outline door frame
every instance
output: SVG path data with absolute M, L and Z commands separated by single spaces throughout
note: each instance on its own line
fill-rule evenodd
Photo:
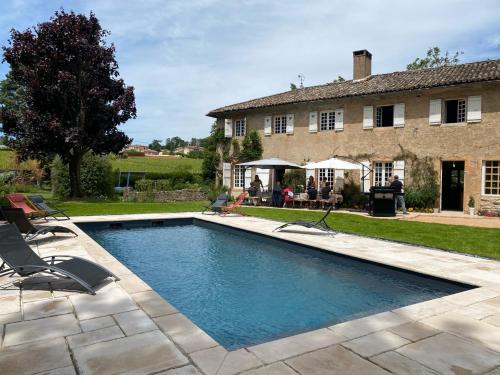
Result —
M 440 191 L 439 204 L 439 208 L 440 212 L 443 211 L 443 163 L 446 162 L 462 162 L 464 163 L 464 167 L 463 171 L 464 175 L 464 180 L 462 188 L 463 189 L 462 194 L 462 203 L 463 201 L 462 208 L 462 212 L 464 211 L 465 207 L 465 180 L 466 182 L 465 175 L 465 160 L 457 160 L 453 159 L 449 160 L 444 160 L 444 159 L 440 161 Z M 457 210 L 458 213 L 461 210 Z

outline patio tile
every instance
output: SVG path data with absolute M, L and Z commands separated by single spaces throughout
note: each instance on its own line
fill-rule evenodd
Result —
M 4 314 L 0 314 L 0 325 L 16 322 L 21 321 L 22 319 L 21 312 L 14 312 L 16 313 Z M 3 306 L 0 301 L 0 305 L 3 309 Z
M 443 297 L 447 301 L 457 305 L 461 305 L 464 306 L 473 304 L 482 301 L 490 299 L 499 295 L 499 292 L 493 289 L 481 287 L 482 288 L 477 288 L 459 293 L 458 293 Z
M 485 375 L 500 375 L 500 367 L 497 368 L 491 371 L 484 374 Z
M 482 319 L 500 312 L 500 307 L 496 307 L 490 304 L 485 303 L 481 302 L 477 303 L 455 310 L 460 314 L 468 316 L 475 319 Z
M 473 319 L 463 315 L 455 313 L 451 313 L 430 318 L 423 321 L 424 323 L 443 331 L 455 334 L 464 337 L 479 341 L 493 350 L 500 351 L 500 328 L 493 326 L 482 321 Z
M 411 322 L 402 325 L 389 328 L 388 330 L 408 340 L 413 341 L 417 341 L 422 339 L 436 334 L 440 332 L 440 331 L 433 328 L 422 323 L 418 322 Z
M 426 318 L 432 316 L 442 314 L 446 312 L 452 311 L 460 307 L 449 302 L 442 298 L 437 299 L 406 306 L 392 311 L 412 320 L 418 320 Z
M 257 369 L 242 373 L 242 375 L 297 375 L 297 373 L 282 362 L 278 362 L 273 364 Z
M 23 304 L 23 311 L 25 320 L 30 320 L 45 317 L 57 315 L 67 314 L 73 312 L 73 308 L 71 304 L 67 298 L 60 298 L 54 299 L 44 300 L 33 302 Z
M 266 363 L 270 363 L 304 353 L 310 351 L 326 347 L 347 340 L 344 336 L 335 333 L 325 328 L 269 342 L 250 347 L 248 349 Z
M 440 373 L 454 375 L 462 373 L 465 374 L 479 374 L 494 368 L 500 364 L 500 354 L 494 352 L 477 343 L 475 343 L 447 333 L 443 333 L 411 344 L 396 350 L 400 353 Z
M 60 368 L 52 370 L 46 371 L 40 373 L 36 373 L 36 375 L 76 375 L 76 372 L 73 366 L 67 366 L 69 367 Z
M 2 373 L 20 375 L 34 373 L 34 366 L 36 366 L 36 371 L 42 372 L 57 368 L 72 366 L 72 362 L 70 356 L 67 346 L 63 338 L 56 338 L 49 341 L 41 341 L 34 343 L 16 346 L 3 349 L 0 356 L 0 368 Z
M 137 309 L 137 307 L 128 294 L 118 287 L 114 287 L 107 291 L 96 295 L 84 294 L 71 295 L 70 299 L 74 306 L 77 316 L 80 320 L 84 320 L 102 316 L 109 315 L 132 310 Z
M 6 324 L 4 345 L 7 346 L 18 345 L 34 341 L 66 336 L 82 332 L 74 314 L 68 314 L 27 321 Z
M 118 261 L 114 260 L 112 261 L 100 263 L 101 265 L 120 278 L 125 275 L 129 275 L 133 273 L 128 269 L 128 268 Z
M 151 290 L 152 291 L 139 292 L 141 293 L 135 293 L 131 295 L 135 301 L 147 314 L 153 318 L 159 316 L 172 314 L 179 312 L 175 308 L 166 301 L 156 292 Z
M 156 318 L 154 320 L 158 325 L 162 331 L 166 332 L 174 341 L 177 345 L 181 346 L 184 351 L 188 353 L 216 346 L 219 344 L 183 315 L 179 313 L 176 314 L 168 315 Z
M 380 331 L 346 342 L 342 343 L 342 345 L 350 349 L 361 356 L 368 357 L 403 346 L 411 342 L 389 331 Z
M 499 327 L 500 327 L 500 314 L 496 315 L 490 316 L 484 319 L 483 322 Z
M 134 311 L 126 312 L 114 315 L 114 317 L 123 331 L 128 336 L 143 332 L 154 330 L 158 328 L 154 322 L 141 310 L 132 310 Z
M 286 361 L 286 363 L 297 371 L 302 375 L 343 375 L 347 374 L 352 375 L 388 375 L 389 373 L 379 367 L 344 348 L 338 345 L 336 345 L 325 349 L 314 351 Z
M 371 361 L 388 370 L 395 374 L 408 375 L 437 375 L 438 373 L 396 352 L 390 351 L 376 356 L 371 358 Z
M 180 352 L 161 332 L 157 330 L 111 341 L 103 342 L 87 346 L 77 348 L 73 351 L 77 366 L 81 375 L 128 373 L 133 374 L 140 373 L 140 374 L 157 372 L 189 364 L 188 361 Z
M 350 339 L 353 339 L 367 334 L 403 324 L 409 322 L 411 319 L 393 312 L 389 311 L 346 322 L 329 327 L 329 329 Z
M 145 283 L 145 282 L 135 275 L 131 274 L 132 275 L 126 275 L 121 277 L 121 280 L 117 282 L 123 289 L 129 293 L 136 293 L 151 290 L 151 287 Z
M 22 297 L 23 303 L 32 302 L 42 300 L 50 299 L 52 298 L 52 294 L 50 290 L 29 290 L 23 289 L 22 293 Z
M 87 332 L 104 328 L 105 328 L 117 325 L 115 321 L 112 317 L 108 316 L 104 316 L 106 317 L 92 318 L 94 319 L 84 320 L 80 321 L 80 325 L 82 329 L 83 332 Z
M 83 346 L 94 344 L 100 342 L 107 341 L 123 337 L 125 336 L 118 326 L 113 326 L 101 329 L 69 336 L 67 338 L 68 343 L 72 349 Z
M 157 375 L 201 375 L 201 373 L 194 367 L 190 365 L 189 366 L 185 366 L 180 368 L 170 370 L 163 372 L 157 373 Z
M 232 375 L 253 368 L 263 365 L 253 354 L 244 349 L 229 352 L 220 346 L 216 347 L 192 353 L 190 356 L 194 363 L 207 375 Z
M 0 298 L 1 314 L 7 314 L 19 312 L 21 311 L 20 302 L 20 296 L 18 295 L 8 295 Z

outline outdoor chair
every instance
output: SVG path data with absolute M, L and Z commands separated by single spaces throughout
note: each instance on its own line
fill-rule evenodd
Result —
M 77 234 L 70 229 L 62 226 L 44 225 L 35 225 L 30 222 L 21 208 L 2 207 L 1 210 L 3 215 L 9 223 L 14 224 L 17 226 L 21 233 L 23 233 L 26 241 L 31 240 L 40 235 L 51 233 L 55 236 L 55 233 L 70 233 L 75 235 L 76 238 Z
M 247 192 L 242 192 L 234 202 L 228 205 L 223 206 L 222 205 L 220 214 L 222 215 L 226 215 L 233 212 L 235 208 L 236 208 L 241 205 L 248 194 Z
M 68 215 L 66 214 L 64 210 L 62 210 L 52 207 L 48 206 L 45 202 L 43 196 L 39 195 L 29 195 L 28 198 L 34 207 L 39 208 L 37 209 L 45 211 L 46 215 L 52 217 L 57 220 L 68 220 L 70 219 Z M 56 215 L 60 215 L 64 216 L 62 218 L 59 216 L 54 216 Z
M 331 205 L 322 218 L 315 222 L 306 221 L 302 220 L 299 220 L 284 224 L 274 229 L 273 231 L 279 231 L 289 226 L 302 226 L 311 229 L 316 229 L 324 231 L 333 234 L 337 233 L 327 224 L 325 220 L 335 206 Z
M 16 193 L 12 193 L 10 194 L 5 194 L 5 196 L 12 208 L 18 208 L 23 210 L 24 214 L 31 218 L 36 216 L 43 217 L 47 216 L 44 210 L 40 210 L 35 207 L 31 206 L 27 200 L 24 194 Z
M 220 213 L 222 211 L 222 207 L 226 205 L 228 200 L 228 195 L 224 193 L 218 196 L 211 204 L 207 206 L 203 209 L 202 214 L 208 214 L 207 210 L 208 211 L 212 214 Z
M 0 257 L 3 262 L 0 266 L 0 276 L 17 274 L 23 277 L 27 277 L 37 274 L 43 273 L 66 278 L 70 278 L 79 284 L 92 294 L 96 294 L 94 287 L 102 282 L 109 277 L 113 277 L 117 282 L 119 278 L 106 269 L 95 263 L 82 258 L 63 255 L 54 255 L 43 257 L 38 256 L 23 239 L 19 229 L 13 224 L 0 225 Z

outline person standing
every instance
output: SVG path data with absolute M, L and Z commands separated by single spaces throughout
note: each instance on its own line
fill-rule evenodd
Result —
M 256 188 L 257 189 L 256 194 L 258 198 L 259 199 L 260 199 L 261 201 L 262 197 L 263 184 L 258 175 L 255 175 L 254 184 L 254 185 Z
M 392 182 L 390 183 L 390 187 L 393 188 L 396 195 L 395 204 L 395 209 L 397 212 L 398 205 L 402 208 L 403 214 L 407 214 L 407 212 L 405 204 L 404 196 L 402 192 L 403 186 L 403 184 L 399 179 L 398 175 L 395 175 Z

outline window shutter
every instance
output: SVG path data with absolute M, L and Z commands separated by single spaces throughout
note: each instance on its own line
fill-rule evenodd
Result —
M 244 187 L 245 189 L 249 188 L 252 181 L 252 169 L 250 168 L 246 168 L 245 171 L 245 178 Z
M 306 169 L 306 181 L 305 185 L 307 188 L 307 184 L 309 180 L 310 175 L 311 176 L 315 177 L 315 169 Z
M 442 103 L 441 99 L 436 99 L 434 100 L 430 100 L 429 117 L 429 124 L 432 125 L 436 125 L 441 124 L 442 120 L 441 121 L 442 114 L 441 105 L 442 107 L 441 101 Z
M 269 136 L 272 134 L 272 116 L 265 116 L 264 119 L 264 135 Z
M 373 106 L 364 106 L 363 111 L 363 129 L 369 129 L 373 128 Z
M 340 108 L 335 111 L 335 130 L 338 131 L 344 130 L 344 124 L 343 119 L 344 109 Z
M 223 186 L 230 188 L 231 186 L 231 164 L 229 163 L 223 163 Z
M 310 112 L 309 115 L 309 131 L 310 133 L 314 133 L 317 132 L 318 128 L 318 112 Z
M 398 160 L 393 162 L 393 176 L 396 175 L 398 175 L 399 180 L 404 184 L 405 175 L 404 177 L 405 171 L 405 164 L 404 160 Z
M 360 183 L 361 191 L 364 192 L 368 192 L 370 191 L 371 183 L 372 173 L 370 170 L 370 162 L 367 160 L 359 162 L 362 164 L 362 168 L 360 172 Z M 366 176 L 364 181 L 363 178 L 364 176 Z
M 394 127 L 404 127 L 405 123 L 405 105 L 404 103 L 394 104 Z
M 469 96 L 467 99 L 467 122 L 480 122 L 481 120 L 481 96 Z
M 294 130 L 294 114 L 287 114 L 286 131 L 287 134 L 293 134 Z
M 224 133 L 225 137 L 231 138 L 232 137 L 233 125 L 233 121 L 230 119 L 225 119 L 225 124 Z

